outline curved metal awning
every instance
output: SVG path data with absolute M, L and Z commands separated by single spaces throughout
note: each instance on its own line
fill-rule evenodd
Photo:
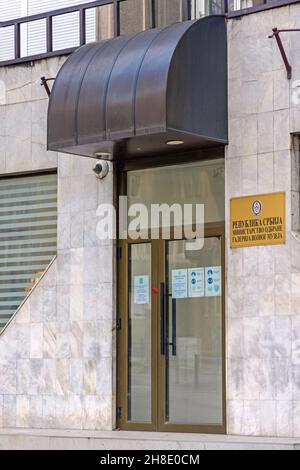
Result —
M 195 21 L 184 22 L 143 32 L 83 46 L 70 56 L 61 69 L 55 81 L 50 98 L 48 114 L 48 150 L 94 157 L 98 154 L 105 154 L 112 159 L 156 155 L 163 152 L 180 151 L 214 146 L 227 143 L 227 54 L 226 21 L 223 16 L 211 16 Z M 166 145 L 170 141 L 183 141 L 180 146 Z

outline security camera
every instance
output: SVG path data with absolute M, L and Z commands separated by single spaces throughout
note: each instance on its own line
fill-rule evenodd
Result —
M 93 170 L 96 175 L 97 178 L 101 180 L 105 178 L 108 175 L 109 171 L 109 166 L 107 162 L 105 161 L 100 161 L 102 162 L 98 162 Z

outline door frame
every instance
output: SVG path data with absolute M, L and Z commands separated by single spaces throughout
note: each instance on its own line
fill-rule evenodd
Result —
M 117 343 L 117 394 L 118 408 L 121 408 L 121 412 L 117 413 L 117 426 L 123 430 L 148 431 L 157 431 L 157 415 L 156 411 L 158 406 L 158 361 L 156 360 L 157 342 L 157 336 L 155 333 L 158 329 L 157 314 L 159 307 L 159 303 L 158 298 L 151 292 L 151 372 L 151 403 L 152 423 L 140 423 L 128 421 L 128 379 L 129 375 L 128 360 L 128 340 L 129 336 L 128 332 L 129 294 L 129 245 L 151 244 L 151 286 L 155 285 L 158 281 L 158 273 L 155 267 L 155 260 L 158 249 L 153 249 L 153 245 L 157 245 L 155 241 L 147 240 L 138 240 L 134 241 L 128 240 L 123 240 L 119 242 L 119 247 L 121 251 L 118 262 L 119 267 L 118 278 L 119 282 L 118 295 L 118 309 L 119 315 L 118 320 L 120 326 L 118 330 Z
M 128 280 L 128 246 L 132 244 L 139 244 L 152 243 L 152 261 L 151 265 L 152 277 L 152 286 L 160 286 L 161 282 L 166 282 L 166 267 L 165 248 L 167 240 L 151 240 L 150 236 L 148 240 L 118 240 L 117 283 L 117 364 L 116 370 L 117 376 L 117 427 L 123 430 L 157 432 L 174 432 L 212 434 L 227 434 L 227 405 L 226 382 L 226 317 L 225 313 L 226 301 L 226 282 L 225 269 L 226 265 L 225 242 L 225 222 L 219 223 L 205 224 L 204 233 L 205 238 L 216 236 L 221 238 L 222 246 L 222 372 L 223 425 L 186 425 L 170 424 L 164 422 L 166 398 L 165 381 L 165 357 L 160 355 L 160 296 L 151 294 L 152 302 L 152 370 L 152 423 L 140 423 L 128 421 L 127 416 L 128 408 L 127 404 L 128 384 L 128 352 L 128 330 L 128 295 L 129 289 Z M 118 165 L 117 178 L 117 185 L 119 189 L 119 195 L 127 195 L 127 172 L 140 169 L 153 168 L 160 166 L 177 165 L 194 162 L 198 160 L 210 160 L 224 158 L 224 147 L 213 149 L 194 152 L 179 156 L 168 156 L 162 160 L 139 159 L 139 161 L 125 161 Z M 163 258 L 164 264 L 158 260 Z

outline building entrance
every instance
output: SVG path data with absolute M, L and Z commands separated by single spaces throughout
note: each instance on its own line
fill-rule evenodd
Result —
M 224 294 L 224 249 L 225 245 L 224 222 L 224 171 L 223 160 L 214 160 L 209 162 L 202 162 L 143 170 L 131 171 L 126 174 L 126 186 L 129 209 L 134 204 L 143 204 L 149 209 L 156 204 L 190 204 L 194 201 L 204 205 L 207 211 L 202 242 L 197 249 L 191 249 L 191 242 L 184 237 L 180 238 L 170 218 L 170 233 L 167 240 L 162 226 L 160 226 L 160 237 L 153 239 L 151 230 L 141 238 L 134 240 L 130 238 L 120 241 L 119 282 L 119 310 L 121 314 L 119 319 L 118 384 L 119 426 L 124 429 L 188 432 L 225 433 L 226 429 L 225 423 Z

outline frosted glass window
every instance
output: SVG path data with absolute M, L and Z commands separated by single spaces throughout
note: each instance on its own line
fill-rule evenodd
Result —
M 45 271 L 47 267 L 56 255 L 57 251 L 57 178 L 56 174 L 8 178 L 0 178 L 0 332 L 8 322 Z
M 195 162 L 191 164 L 160 167 L 134 171 L 129 172 L 127 181 L 128 187 L 128 198 L 129 205 L 142 203 L 146 205 L 150 214 L 151 208 L 151 204 L 166 204 L 171 205 L 175 203 L 186 204 L 204 204 L 205 208 L 205 223 L 218 222 L 225 221 L 225 192 L 224 159 L 215 159 L 217 160 Z

